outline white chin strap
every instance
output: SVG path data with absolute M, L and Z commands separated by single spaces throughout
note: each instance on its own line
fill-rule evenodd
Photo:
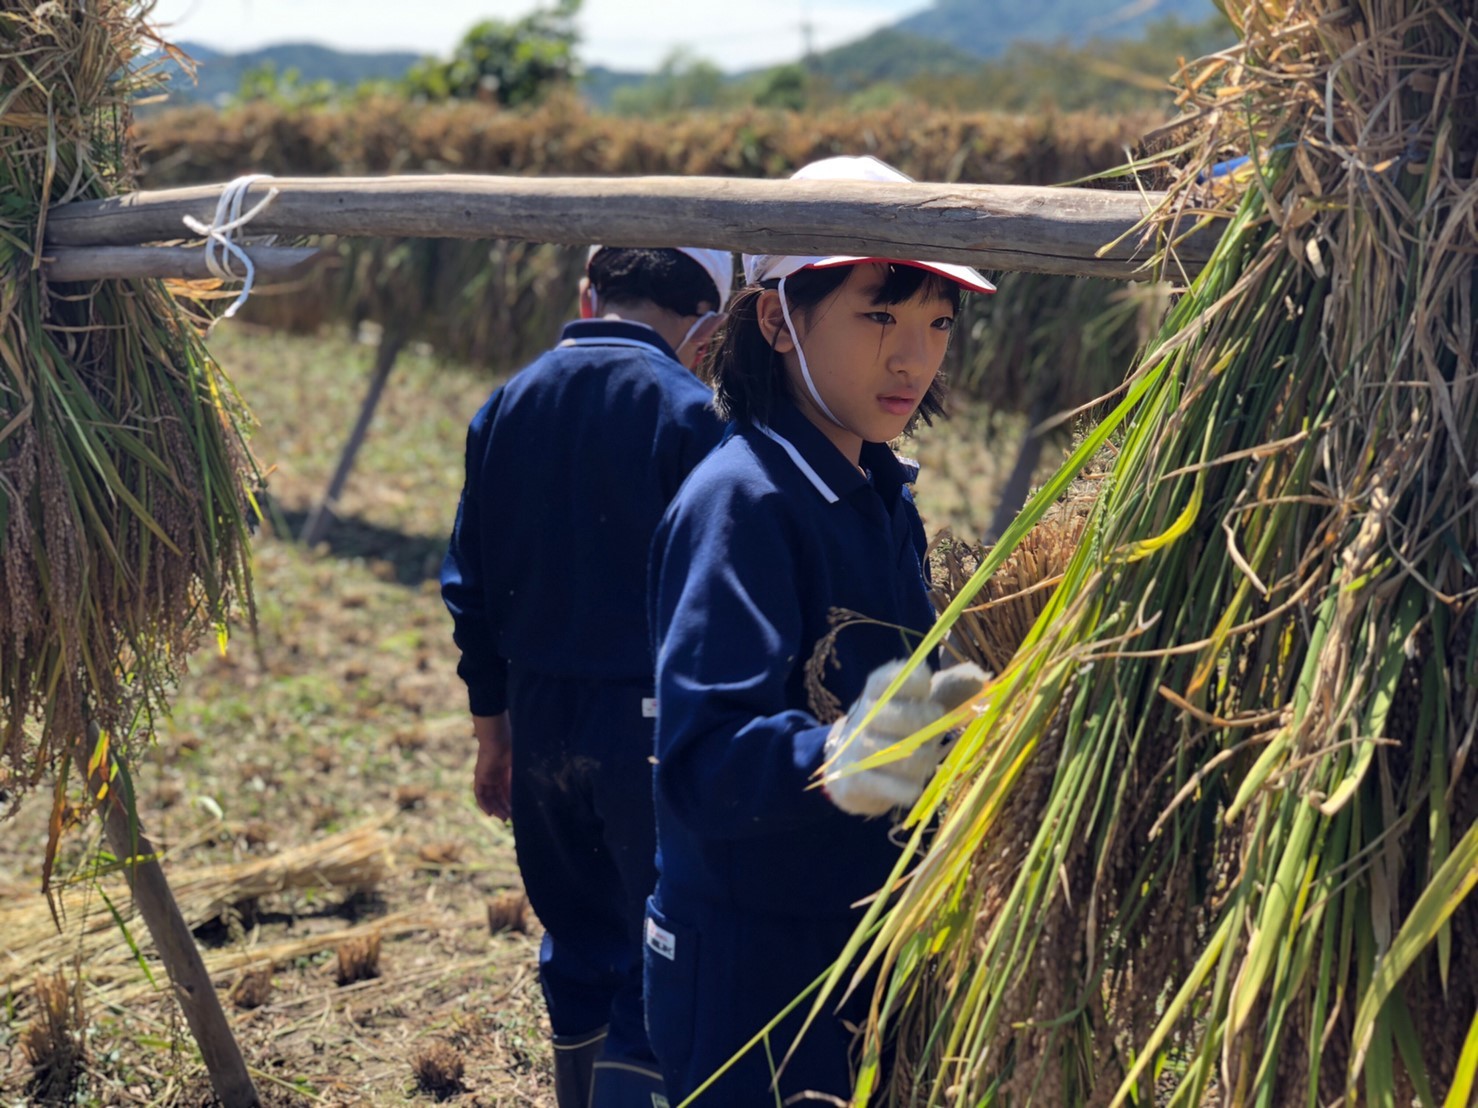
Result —
M 804 382 L 811 398 L 825 416 L 836 425 L 845 429 L 845 425 L 833 414 L 820 395 L 810 374 L 806 357 L 797 332 L 794 327 L 785 291 L 786 278 L 782 277 L 779 282 L 778 291 L 784 321 L 795 348 Z
M 675 353 L 681 351 L 689 342 L 697 331 L 710 319 L 719 314 L 715 311 L 710 310 L 702 314 L 689 328 L 675 349 Z

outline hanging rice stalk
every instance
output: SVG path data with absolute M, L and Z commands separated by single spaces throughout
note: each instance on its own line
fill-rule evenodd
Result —
M 997 294 L 973 298 L 963 304 L 956 324 L 959 346 L 952 349 L 951 385 L 994 398 L 1006 397 L 1023 412 L 1040 412 L 1047 415 L 1086 404 L 1110 391 L 1122 380 L 1124 368 L 1154 335 L 1168 309 L 1168 285 L 1157 282 L 1128 283 L 1100 278 L 1071 278 L 1011 271 L 996 277 Z
M 160 47 L 142 22 L 148 6 L 109 0 L 79 5 L 13 0 L 0 12 L 0 462 L 0 781 L 15 798 L 67 753 L 91 719 L 118 751 L 149 735 L 151 717 L 166 704 L 172 682 L 202 632 L 222 623 L 231 603 L 249 598 L 246 479 L 251 467 L 238 430 L 243 414 L 235 395 L 201 344 L 196 319 L 158 281 L 46 286 L 37 274 L 47 209 L 68 200 L 107 197 L 133 187 L 126 133 L 130 102 L 151 79 L 139 59 L 145 48 Z
M 938 641 L 1088 459 L 1107 441 L 1118 453 L 1060 584 L 913 814 L 916 844 L 930 843 L 913 876 L 871 909 L 850 950 L 880 972 L 858 1099 L 902 1104 L 1471 1105 L 1478 1065 L 1478 770 L 1472 749 L 1478 717 L 1478 393 L 1474 324 L 1478 221 L 1478 4 L 1429 0 L 1228 3 L 1243 45 L 1184 72 L 1185 104 L 1199 136 L 1159 221 L 1185 227 L 1205 212 L 1226 226 L 1216 257 L 1177 302 L 1111 411 L 984 559 L 932 637 Z M 880 1089 L 880 1043 L 897 1043 L 891 1087 Z M 841 962 L 829 988 L 847 987 Z M 1233 155 L 1247 162 L 1213 175 Z

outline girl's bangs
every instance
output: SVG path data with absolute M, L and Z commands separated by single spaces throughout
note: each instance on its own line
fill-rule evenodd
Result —
M 873 302 L 879 306 L 905 303 L 915 299 L 930 300 L 937 299 L 945 301 L 957 310 L 960 302 L 960 287 L 946 277 L 917 266 L 889 262 L 885 278 L 873 297 Z

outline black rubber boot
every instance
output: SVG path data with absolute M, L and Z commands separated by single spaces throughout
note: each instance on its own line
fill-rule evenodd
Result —
M 627 1061 L 601 1059 L 595 1063 L 593 1081 L 591 1108 L 670 1108 L 661 1075 L 655 1067 Z
M 600 1054 L 606 1037 L 606 1028 L 582 1035 L 553 1037 L 555 1091 L 558 1108 L 590 1108 L 594 1063 Z

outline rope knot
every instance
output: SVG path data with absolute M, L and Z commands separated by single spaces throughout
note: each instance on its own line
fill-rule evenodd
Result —
M 208 225 L 190 215 L 182 218 L 188 230 L 205 238 L 206 266 L 213 276 L 222 281 L 242 281 L 242 288 L 237 298 L 220 318 L 232 318 L 249 297 L 254 284 L 255 267 L 242 245 L 241 231 L 276 198 L 280 190 L 274 187 L 254 206 L 243 213 L 242 209 L 250 186 L 259 181 L 271 179 L 271 174 L 252 174 L 238 177 L 226 185 L 219 199 L 213 221 Z M 231 261 L 234 257 L 242 265 L 243 273 L 239 275 L 233 271 Z

